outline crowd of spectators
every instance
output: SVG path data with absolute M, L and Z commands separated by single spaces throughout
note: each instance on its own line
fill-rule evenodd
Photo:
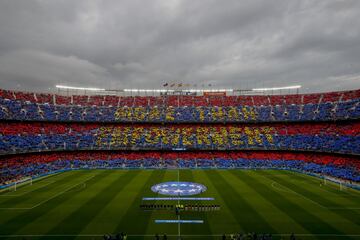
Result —
M 356 119 L 360 117 L 360 90 L 354 91 L 319 94 L 268 96 L 169 96 L 147 97 L 85 96 L 73 96 L 69 97 L 54 95 L 14 92 L 0 90 L 0 119 L 8 120 L 57 121 L 116 122 L 201 122 L 205 123 L 220 122 L 265 122 L 288 121 L 318 121 L 348 119 Z M 107 97 L 111 100 L 106 101 Z
M 199 168 L 230 169 L 234 168 L 247 169 L 288 169 L 313 173 L 323 174 L 356 182 L 360 182 L 360 163 L 356 156 L 348 156 L 319 153 L 286 152 L 280 151 L 213 151 L 187 152 L 135 151 L 85 151 L 77 152 L 43 153 L 24 154 L 9 156 L 4 156 L 0 158 L 0 166 L 1 172 L 0 183 L 5 184 L 16 179 L 18 180 L 25 177 L 39 175 L 66 169 L 87 169 L 100 168 L 104 169 L 115 168 L 127 169 L 136 168 L 144 169 L 149 168 L 159 169 L 163 168 L 167 169 L 180 168 Z
M 240 233 L 225 235 L 224 233 L 221 238 L 223 240 L 228 240 L 226 239 L 233 240 L 272 240 L 272 234 L 258 234 L 253 232 L 251 233 Z M 295 236 L 294 238 L 290 238 L 290 240 L 295 240 Z
M 127 234 L 126 234 L 122 232 L 123 233 L 118 233 L 115 235 L 109 234 L 105 234 L 103 237 L 104 240 L 127 240 Z
M 61 150 L 71 150 L 132 149 L 137 150 L 141 149 L 154 150 L 192 150 L 196 149 L 207 150 L 225 149 L 232 150 L 256 149 L 263 150 L 293 150 L 316 151 L 360 154 L 360 121 L 347 121 L 345 122 L 315 123 L 283 123 L 261 124 L 142 124 L 109 124 L 91 123 L 87 124 L 73 123 L 34 123 L 12 122 L 0 122 L 0 154 Z
M 235 96 L 213 95 L 201 96 L 183 95 L 143 96 L 131 96 L 95 95 L 76 95 L 66 96 L 54 94 L 35 93 L 27 92 L 4 90 L 0 89 L 0 98 L 11 100 L 17 100 L 25 102 L 30 102 L 42 104 L 64 105 L 87 106 L 136 106 L 151 107 L 164 105 L 176 107 L 181 106 L 231 106 L 246 105 L 248 106 L 273 105 L 295 104 L 299 105 L 304 104 L 315 104 L 333 102 L 346 101 L 360 98 L 360 90 L 336 92 L 305 94 L 269 95 L 244 95 Z
M 356 158 L 360 152 L 360 90 L 317 94 L 278 95 L 268 96 L 121 96 L 67 96 L 19 92 L 0 90 L 0 155 L 4 155 L 0 160 L 0 184 L 28 176 L 34 176 L 64 169 L 93 168 L 263 168 L 290 169 L 323 174 L 359 182 L 359 162 Z M 323 154 L 323 152 L 349 154 L 347 157 Z M 191 150 L 201 150 L 201 152 L 187 152 Z M 258 150 L 250 153 L 244 150 Z M 303 151 L 298 153 L 290 151 Z

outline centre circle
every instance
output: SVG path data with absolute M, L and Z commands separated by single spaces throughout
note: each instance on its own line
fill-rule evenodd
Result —
M 187 196 L 199 194 L 206 191 L 208 189 L 203 185 L 198 183 L 190 182 L 163 182 L 165 183 L 160 183 L 152 186 L 151 189 L 153 192 L 158 193 L 163 195 L 176 196 Z

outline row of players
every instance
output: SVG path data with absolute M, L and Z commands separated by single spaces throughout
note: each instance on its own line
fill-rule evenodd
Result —
M 73 106 L 59 106 L 55 105 L 31 103 L 11 100 L 5 100 L 0 98 L 0 119 L 12 120 L 51 121 L 74 121 L 97 122 L 206 122 L 258 122 L 281 121 L 298 121 L 352 119 L 360 118 L 360 108 L 359 99 L 350 100 L 345 102 L 339 102 L 315 104 L 295 105 L 257 106 L 240 106 L 218 107 L 214 106 L 210 107 L 139 107 L 95 107 Z
M 177 211 L 197 211 L 201 212 L 206 211 L 216 211 L 220 210 L 220 205 L 216 204 L 179 204 L 175 205 L 171 204 L 141 204 L 139 208 L 146 211 L 151 210 L 173 210 L 177 209 Z

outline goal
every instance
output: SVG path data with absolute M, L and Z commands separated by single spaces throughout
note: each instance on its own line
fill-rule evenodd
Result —
M 18 187 L 22 186 L 31 185 L 33 184 L 33 179 L 30 177 L 26 178 L 24 178 L 18 181 L 15 181 L 12 187 L 9 188 L 9 191 L 17 191 Z

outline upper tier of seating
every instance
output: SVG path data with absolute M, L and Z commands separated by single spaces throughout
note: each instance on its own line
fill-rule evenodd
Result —
M 360 90 L 323 93 L 286 95 L 267 95 L 227 96 L 140 96 L 130 96 L 126 97 L 109 95 L 80 95 L 64 96 L 55 94 L 33 93 L 16 91 L 0 90 L 0 98 L 19 101 L 43 104 L 47 103 L 52 105 L 81 106 L 98 106 L 141 107 L 170 106 L 174 107 L 187 106 L 246 106 L 290 105 L 293 104 L 299 105 L 306 104 L 314 104 L 338 102 L 352 100 L 360 98 Z
M 266 96 L 159 96 L 136 96 L 130 97 L 108 96 L 65 96 L 46 94 L 29 93 L 0 90 L 0 120 L 62 121 L 111 122 L 262 122 L 285 121 L 323 121 L 345 119 L 360 119 L 360 90 L 317 94 L 278 95 Z

